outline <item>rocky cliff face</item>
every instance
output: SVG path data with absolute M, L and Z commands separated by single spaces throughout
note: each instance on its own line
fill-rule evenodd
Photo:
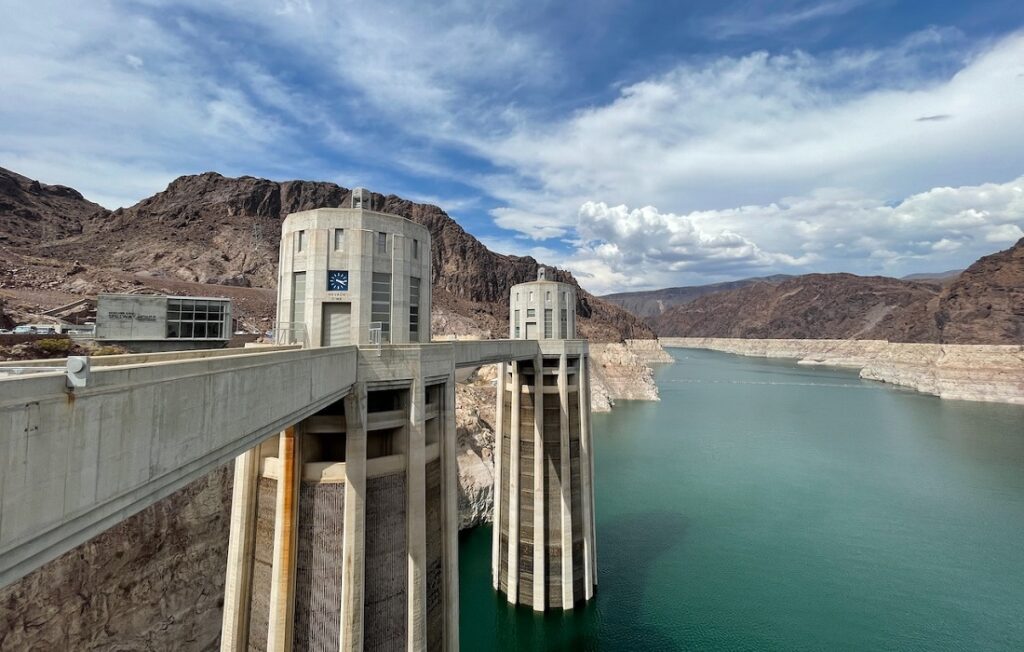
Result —
M 770 276 L 696 286 L 687 286 L 645 291 L 615 293 L 601 296 L 602 299 L 621 307 L 633 314 L 646 319 L 656 317 L 674 306 L 687 304 L 705 295 L 742 288 L 757 283 L 777 283 L 792 277 L 787 275 Z
M 80 235 L 98 226 L 108 211 L 97 204 L 85 200 L 82 195 L 73 189 L 64 186 L 43 184 L 0 167 L 0 247 L 33 247 L 45 242 L 50 242 Z
M 1011 248 L 980 259 L 956 277 L 954 281 L 945 287 L 939 298 L 935 319 L 942 334 L 941 341 L 955 343 L 1024 343 L 1024 237 Z
M 779 283 L 757 283 L 740 289 L 708 295 L 682 306 L 674 307 L 652 321 L 656 332 L 663 336 L 764 338 L 881 339 L 912 341 L 934 339 L 939 332 L 926 309 L 928 303 L 936 299 L 940 291 L 938 284 L 903 281 L 881 277 L 861 277 L 849 274 L 813 274 L 792 278 Z
M 887 382 L 948 399 L 1024 404 L 1024 345 L 953 345 L 898 343 L 875 340 L 742 339 L 724 338 L 663 338 L 661 342 L 665 347 L 700 348 L 744 355 L 798 359 L 799 364 L 842 366 L 859 369 L 862 378 Z
M 278 182 L 251 177 L 227 178 L 212 172 L 176 179 L 163 191 L 131 207 L 111 212 L 84 200 L 76 191 L 58 186 L 46 186 L 0 169 L 0 244 L 9 250 L 9 260 L 19 259 L 19 274 L 9 274 L 2 285 L 11 289 L 44 287 L 74 295 L 109 290 L 123 291 L 126 281 L 149 287 L 170 281 L 274 289 L 281 221 L 291 212 L 320 207 L 346 206 L 352 192 L 333 183 L 301 181 Z M 372 194 L 371 208 L 405 217 L 428 227 L 432 237 L 434 306 L 467 320 L 498 338 L 507 335 L 507 298 L 510 285 L 534 279 L 540 263 L 533 258 L 494 254 L 436 206 L 412 202 L 393 195 Z M 650 329 L 631 314 L 580 289 L 577 308 L 580 336 L 605 341 L 652 337 Z M 579 286 L 570 273 L 553 268 L 554 278 Z M 262 304 L 254 304 L 251 310 L 262 310 Z
M 663 337 L 807 338 L 819 339 L 883 339 L 896 342 L 970 344 L 1024 344 L 1024 238 L 1009 249 L 982 258 L 955 277 L 944 282 L 900 280 L 883 277 L 861 277 L 848 274 L 814 274 L 791 278 L 779 283 L 757 283 L 739 289 L 714 293 L 665 311 L 651 321 L 656 332 Z
M 228 465 L 146 509 L 9 586 L 0 588 L 0 650 L 216 650 L 219 635 L 230 516 L 231 471 Z
M 626 343 L 596 343 L 591 345 L 589 371 L 591 380 L 592 410 L 596 412 L 609 412 L 617 400 L 645 400 L 656 401 L 660 400 L 657 386 L 654 381 L 653 372 L 644 360 Z

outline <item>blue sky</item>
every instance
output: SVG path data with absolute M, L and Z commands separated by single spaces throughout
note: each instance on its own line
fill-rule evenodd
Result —
M 328 180 L 438 204 L 492 248 L 572 269 L 586 288 L 599 292 L 704 283 L 762 274 L 831 271 L 894 275 L 961 267 L 1024 236 L 1024 11 L 1018 2 L 900 2 L 889 0 L 670 2 L 320 2 L 315 0 L 3 2 L 5 17 L 0 26 L 0 165 L 48 182 L 70 185 L 107 207 L 133 204 L 182 174 L 214 170 L 227 174 Z

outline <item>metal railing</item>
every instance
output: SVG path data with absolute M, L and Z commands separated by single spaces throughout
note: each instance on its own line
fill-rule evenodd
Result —
M 307 329 L 305 324 L 301 322 L 277 322 L 271 332 L 270 338 L 278 345 L 291 345 L 298 344 L 308 348 L 309 345 Z
M 383 337 L 382 334 L 382 322 L 377 321 L 375 322 L 371 322 L 369 328 L 369 341 L 371 346 L 375 347 L 377 355 L 380 357 Z

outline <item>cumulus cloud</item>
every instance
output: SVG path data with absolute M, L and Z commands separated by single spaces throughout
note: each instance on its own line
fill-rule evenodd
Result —
M 1014 34 L 978 50 L 966 48 L 958 34 L 935 28 L 913 36 L 887 50 L 847 51 L 818 56 L 803 53 L 773 54 L 763 52 L 680 65 L 670 71 L 623 87 L 614 101 L 582 110 L 560 122 L 528 125 L 490 144 L 493 158 L 515 172 L 484 181 L 485 188 L 508 205 L 501 225 L 531 235 L 531 227 L 543 220 L 549 230 L 573 228 L 577 207 L 587 200 L 635 206 L 650 204 L 680 212 L 768 204 L 788 196 L 809 196 L 824 188 L 848 188 L 865 197 L 900 198 L 940 185 L 972 184 L 1018 176 L 1023 166 L 1024 134 L 1018 124 L 1024 109 L 1024 34 Z M 527 207 L 515 189 L 521 186 L 560 200 Z
M 587 201 L 579 208 L 577 230 L 581 237 L 570 265 L 594 291 L 604 292 L 627 287 L 646 288 L 777 273 L 804 273 L 808 271 L 850 271 L 869 274 L 886 273 L 898 275 L 914 269 L 943 269 L 990 252 L 994 245 L 1007 246 L 1024 235 L 1024 176 L 1007 183 L 935 188 L 909 197 L 894 205 L 837 191 L 826 191 L 769 204 L 682 214 L 664 213 L 651 206 L 635 209 Z

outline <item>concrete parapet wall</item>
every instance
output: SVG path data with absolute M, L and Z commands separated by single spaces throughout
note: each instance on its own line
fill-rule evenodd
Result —
M 29 376 L 0 377 L 0 545 L 0 586 L 5 584 L 200 477 L 284 427 L 296 422 L 344 395 L 356 377 L 356 348 L 261 352 L 242 355 L 200 357 L 144 364 L 94 368 L 87 387 L 69 392 L 62 372 L 43 372 Z
M 797 359 L 799 364 L 817 364 L 858 368 L 862 378 L 891 383 L 948 399 L 1024 404 L 1024 345 L 965 345 L 894 343 L 881 340 L 814 340 L 780 339 L 692 338 L 661 338 L 662 345 L 669 348 L 699 348 L 751 356 Z

